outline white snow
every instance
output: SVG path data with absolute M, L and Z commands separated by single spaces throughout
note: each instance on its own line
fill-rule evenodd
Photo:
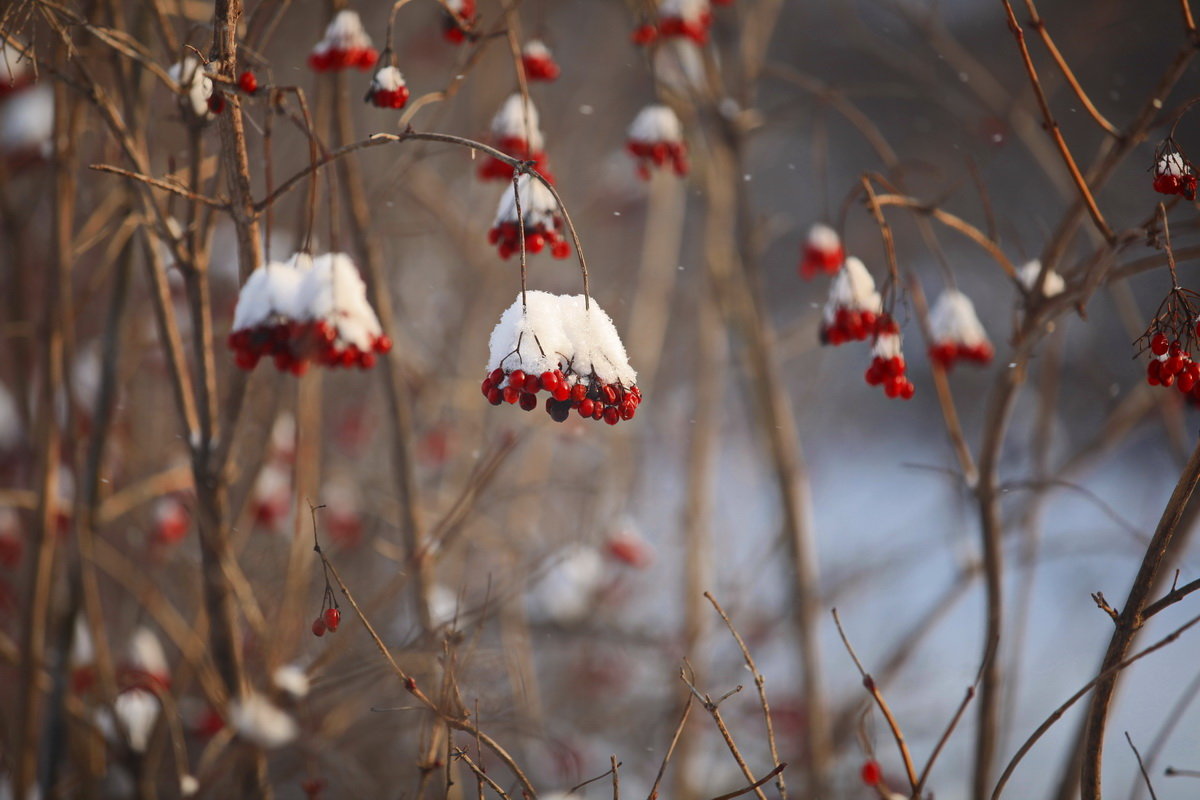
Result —
M 453 590 L 443 584 L 437 583 L 431 587 L 427 599 L 431 620 L 435 628 L 453 624 L 456 619 L 461 618 L 461 612 L 458 594 Z
M 1163 155 L 1159 160 L 1157 164 L 1156 171 L 1156 175 L 1168 175 L 1179 177 L 1188 174 L 1186 164 L 1182 156 L 1179 152 L 1172 152 Z
M 313 53 L 323 53 L 333 50 L 346 51 L 369 48 L 372 42 L 363 25 L 359 14 L 352 10 L 341 10 L 333 19 L 327 27 L 322 38 L 313 49 Z
M 298 736 L 298 726 L 291 716 L 274 705 L 262 695 L 252 692 L 233 701 L 230 706 L 230 719 L 233 729 L 242 737 L 266 749 L 276 748 L 287 744 Z
M 987 334 L 979 320 L 972 302 L 966 295 L 956 289 L 948 288 L 941 293 L 930 313 L 930 325 L 934 342 L 948 342 L 972 347 L 988 343 Z
M 131 689 L 118 695 L 113 704 L 114 713 L 127 733 L 130 746 L 135 752 L 142 753 L 147 749 L 149 739 L 160 712 L 160 703 L 154 693 L 141 689 Z
M 286 664 L 277 668 L 272 675 L 272 681 L 277 688 L 296 699 L 304 698 L 308 694 L 310 687 L 309 679 L 305 671 L 296 664 Z
M 842 268 L 837 274 L 831 284 L 829 297 L 824 308 L 824 319 L 827 324 L 832 324 L 835 320 L 838 308 L 879 313 L 882 309 L 882 298 L 876 290 L 874 281 L 862 261 L 856 257 L 851 256 L 846 258 Z
M 197 778 L 189 774 L 185 774 L 180 777 L 180 792 L 183 797 L 190 797 L 195 795 L 199 789 L 199 783 Z
M 899 334 L 882 334 L 876 338 L 872 348 L 872 355 L 879 358 L 888 359 L 895 357 L 903 358 L 902 352 L 901 339 Z
M 326 320 L 335 326 L 338 339 L 344 344 L 353 345 L 363 352 L 371 351 L 375 339 L 383 333 L 380 323 L 366 296 L 366 286 L 351 257 L 344 253 L 328 253 L 315 258 L 311 269 L 305 272 L 296 292 L 293 316 L 300 321 Z
M 658 11 L 660 17 L 668 18 L 674 17 L 690 21 L 699 21 L 702 16 L 710 11 L 710 0 L 663 0 Z
M 48 86 L 40 85 L 15 94 L 0 105 L 0 153 L 17 154 L 35 151 L 43 156 L 49 156 L 54 122 L 54 109 L 53 90 Z
M 823 223 L 815 223 L 810 229 L 807 236 L 807 245 L 815 250 L 824 253 L 836 252 L 841 246 L 841 241 L 839 236 L 833 228 Z
M 140 625 L 131 636 L 126 654 L 126 664 L 130 667 L 151 675 L 164 678 L 169 676 L 169 668 L 166 656 L 160 641 L 149 629 Z
M 532 39 L 526 43 L 522 51 L 522 56 L 536 60 L 551 59 L 551 50 L 539 39 Z
M 80 667 L 90 665 L 95 660 L 93 642 L 84 615 L 80 614 L 75 617 L 69 663 L 74 667 Z
M 604 577 L 604 562 L 602 556 L 593 548 L 581 545 L 573 545 L 564 549 L 559 555 L 558 559 L 534 585 L 530 593 L 531 611 L 535 618 L 553 620 L 562 624 L 576 623 L 583 619 L 590 610 L 593 598 Z
M 388 66 L 380 69 L 376 72 L 372 80 L 370 91 L 395 91 L 406 85 L 403 77 L 398 68 L 392 66 Z
M 527 291 L 527 308 L 522 307 L 521 296 L 503 313 L 490 338 L 489 372 L 499 367 L 509 371 L 520 368 L 529 375 L 561 368 L 566 373 L 568 365 L 578 375 L 587 376 L 593 373 L 604 383 L 618 382 L 627 387 L 636 384 L 636 373 L 629 364 L 625 349 L 611 319 L 593 299 L 588 310 L 584 309 L 584 295 L 556 295 L 540 291 Z
M 195 116 L 204 119 L 209 119 L 214 116 L 208 105 L 208 101 L 212 96 L 214 89 L 212 80 L 205 74 L 203 67 L 199 60 L 190 55 L 172 66 L 168 73 L 171 79 L 179 85 L 181 91 L 187 98 L 190 104 L 191 110 Z
M 520 93 L 514 93 L 508 97 L 491 121 L 490 132 L 496 138 L 517 138 L 526 142 L 528 149 L 533 152 L 541 152 L 544 147 L 544 139 L 540 128 L 539 115 L 531 99 L 526 105 Z
M 1018 278 L 1020 282 L 1027 290 L 1032 291 L 1042 268 L 1040 259 L 1033 259 L 1021 267 L 1018 272 Z M 1043 284 L 1043 295 L 1048 298 L 1060 294 L 1065 288 L 1065 281 L 1057 272 L 1051 269 L 1047 272 Z
M 18 50 L 18 46 L 24 49 L 25 43 L 18 39 L 15 46 L 9 44 L 0 38 L 0 88 L 10 87 L 17 82 L 22 80 L 32 72 L 32 61 Z
M 682 125 L 676 113 L 668 106 L 659 104 L 644 107 L 629 126 L 627 136 L 631 141 L 653 143 L 658 142 L 677 143 L 682 141 Z
M 519 177 L 517 184 L 522 214 L 526 228 L 542 226 L 548 229 L 554 229 L 559 209 L 556 201 L 548 188 L 538 180 L 526 174 Z M 493 228 L 504 222 L 517 222 L 516 198 L 511 187 L 506 187 L 501 196 Z

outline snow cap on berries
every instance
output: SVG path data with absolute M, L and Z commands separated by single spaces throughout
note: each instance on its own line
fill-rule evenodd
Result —
M 308 694 L 310 687 L 310 681 L 305 671 L 296 664 L 286 664 L 277 668 L 272 675 L 272 681 L 276 688 L 295 699 L 302 699 Z
M 591 609 L 593 596 L 603 580 L 604 574 L 604 563 L 600 554 L 593 548 L 581 545 L 572 545 L 562 551 L 540 580 L 535 583 L 530 596 L 533 615 L 538 618 L 552 620 L 561 624 L 572 624 L 583 620 Z
M 659 16 L 665 18 L 677 18 L 688 21 L 698 22 L 703 20 L 712 13 L 709 0 L 664 0 L 659 7 Z
M 677 143 L 683 141 L 682 125 L 677 115 L 671 107 L 661 104 L 653 104 L 643 108 L 637 115 L 629 126 L 627 136 L 630 141 L 646 143 Z
M 402 75 L 396 66 L 387 66 L 378 70 L 373 77 L 367 95 L 367 100 L 377 107 L 399 109 L 405 105 L 409 97 L 409 91 Z
M 54 120 L 54 107 L 53 90 L 48 86 L 37 86 L 28 90 L 17 93 L 0 105 L 0 154 L 11 156 L 33 156 L 44 159 L 50 155 Z
M 188 54 L 183 59 L 172 66 L 168 72 L 169 77 L 178 84 L 185 98 L 185 106 L 195 118 L 203 120 L 211 119 L 214 115 L 210 103 L 214 90 L 213 82 L 198 59 Z
M 860 311 L 869 311 L 878 314 L 882 309 L 882 298 L 876 290 L 873 278 L 861 260 L 852 256 L 846 258 L 841 269 L 832 282 L 829 297 L 824 308 L 824 318 L 826 322 L 832 324 L 839 308 Z
M 324 320 L 333 327 L 338 344 L 355 346 L 362 352 L 371 352 L 382 332 L 378 318 L 367 300 L 365 284 L 350 256 L 344 253 L 327 253 L 313 259 L 311 269 L 305 272 L 296 292 L 296 318 L 301 321 Z
M 521 93 L 514 93 L 508 97 L 492 119 L 490 129 L 492 136 L 501 144 L 513 142 L 519 143 L 514 148 L 535 152 L 543 150 L 544 140 L 540 127 L 538 111 L 531 100 L 526 103 Z
M 163 683 L 169 681 L 169 668 L 165 652 L 158 638 L 147 627 L 139 626 L 131 636 L 126 653 L 125 667 L 154 678 Z
M 343 10 L 338 12 L 328 25 L 321 40 L 316 44 L 310 53 L 309 60 L 310 67 L 319 72 L 345 69 L 352 66 L 364 70 L 374 66 L 378 56 L 357 12 L 350 10 Z
M 969 297 L 956 289 L 946 288 L 938 298 L 930 314 L 930 324 L 934 341 L 974 347 L 990 344 L 987 334 L 978 318 L 973 304 Z
M 1156 175 L 1167 175 L 1175 177 L 1181 177 L 1189 173 L 1186 163 L 1181 153 L 1177 151 L 1165 153 L 1158 160 L 1155 171 Z
M 533 39 L 526 43 L 522 50 L 522 63 L 527 77 L 531 80 L 553 81 L 559 77 L 560 67 L 554 60 L 550 50 L 540 39 Z
M 113 704 L 113 711 L 127 734 L 130 748 L 137 753 L 144 753 L 149 743 L 149 739 L 160 712 L 160 702 L 153 692 L 143 689 L 135 688 L 123 692 L 117 696 Z
M 1042 268 L 1040 259 L 1033 259 L 1022 266 L 1018 271 L 1018 281 L 1029 291 L 1033 291 Z M 1043 295 L 1048 298 L 1055 296 L 1063 292 L 1065 288 L 1065 282 L 1061 275 L 1052 269 L 1047 272 L 1043 284 Z
M 819 272 L 830 274 L 836 274 L 845 259 L 845 254 L 840 237 L 832 227 L 822 223 L 815 223 L 809 230 L 803 249 L 803 256 L 801 264 L 801 274 L 804 279 L 809 279 Z
M 260 694 L 251 692 L 231 702 L 230 708 L 230 723 L 239 736 L 266 749 L 278 748 L 289 743 L 298 736 L 298 726 L 291 716 L 274 705 Z
M 272 261 L 251 273 L 239 293 L 232 326 L 233 331 L 245 330 L 268 322 L 279 317 L 289 317 L 295 314 L 295 298 L 305 270 L 311 267 L 312 259 L 308 254 L 297 253 L 285 262 Z
M 903 360 L 901 335 L 897 333 L 884 333 L 877 336 L 872 347 L 872 356 L 883 359 L 899 358 Z
M 536 375 L 570 365 L 575 374 L 587 376 L 594 373 L 600 381 L 631 386 L 636 382 L 636 373 L 629 364 L 625 348 L 610 317 L 593 299 L 585 310 L 583 295 L 557 295 L 540 291 L 528 291 L 527 305 L 523 308 L 520 294 L 504 313 L 491 334 L 488 369 L 520 370 Z
M 514 223 L 518 221 L 517 202 L 518 196 L 527 234 L 531 228 L 555 228 L 558 214 L 558 203 L 544 184 L 525 173 L 518 178 L 516 195 L 510 188 L 502 193 L 493 225 L 497 227 L 504 223 Z

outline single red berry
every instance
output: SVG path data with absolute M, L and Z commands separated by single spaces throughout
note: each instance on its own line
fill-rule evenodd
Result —
M 537 407 L 537 399 L 536 395 L 528 392 L 522 392 L 519 400 L 519 404 L 522 409 L 527 411 L 531 411 Z
M 326 622 L 320 616 L 313 621 L 311 628 L 312 632 L 315 636 L 320 637 L 324 635 L 327 629 Z
M 509 376 L 509 386 L 519 388 L 523 388 L 526 375 L 522 370 L 518 369 L 511 372 Z
M 510 385 L 503 388 L 503 400 L 509 404 L 513 404 L 517 402 L 522 392 L 514 386 Z
M 881 768 L 875 760 L 867 760 L 863 765 L 861 769 L 861 777 L 864 784 L 871 786 L 875 786 L 879 784 L 882 778 Z
M 595 406 L 594 402 L 590 399 L 585 399 L 580 402 L 579 409 L 580 415 L 584 417 L 589 417 L 593 414 Z
M 329 608 L 324 611 L 323 620 L 329 631 L 336 632 L 340 624 L 341 617 L 340 612 L 337 608 Z
M 1168 350 L 1168 341 L 1166 335 L 1161 332 L 1157 332 L 1152 338 L 1150 344 L 1151 351 L 1154 355 L 1159 356 L 1166 354 Z
M 540 386 L 546 390 L 553 392 L 559 383 L 559 379 L 555 372 L 547 371 L 541 374 L 540 379 Z
M 258 83 L 255 74 L 248 70 L 241 73 L 238 80 L 239 87 L 246 93 L 253 94 L 258 90 Z
M 503 370 L 499 368 L 495 368 L 488 376 L 493 385 L 499 386 L 504 376 Z
M 587 393 L 587 389 L 585 385 L 581 383 L 577 383 L 571 388 L 570 395 L 570 399 L 574 401 L 583 401 L 586 397 Z
M 375 340 L 374 348 L 377 353 L 384 354 L 388 353 L 392 349 L 393 343 L 389 336 L 381 335 Z
M 540 390 L 541 386 L 540 379 L 535 375 L 531 374 L 526 376 L 523 382 L 523 388 L 526 393 L 535 394 Z
M 225 100 L 222 94 L 218 93 L 215 93 L 208 98 L 207 103 L 210 112 L 214 114 L 220 114 L 224 110 L 225 104 Z
M 1178 194 L 1180 187 L 1180 181 L 1178 177 L 1170 174 L 1162 174 L 1156 176 L 1153 181 L 1153 187 L 1156 192 L 1169 195 Z

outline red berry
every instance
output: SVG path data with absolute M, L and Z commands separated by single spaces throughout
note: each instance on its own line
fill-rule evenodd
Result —
M 315 636 L 320 637 L 324 635 L 327 629 L 326 622 L 320 616 L 313 621 L 311 628 L 312 632 Z
M 522 392 L 514 386 L 510 385 L 504 388 L 502 393 L 504 401 L 510 404 L 513 404 L 517 402 Z
M 1168 352 L 1168 340 L 1164 333 L 1160 332 L 1155 334 L 1151 340 L 1150 345 L 1151 352 L 1158 357 Z
M 531 411 L 537 407 L 537 399 L 536 395 L 528 392 L 522 392 L 519 399 L 520 407 L 524 410 Z
M 257 78 L 252 71 L 247 70 L 241 73 L 238 80 L 239 87 L 245 92 L 251 94 L 255 93 L 258 88 Z
M 559 380 L 555 373 L 550 371 L 546 371 L 541 374 L 540 379 L 540 386 L 548 391 L 553 392 L 559 382 Z
M 556 384 L 554 389 L 552 391 L 553 398 L 558 401 L 565 401 L 569 400 L 571 393 L 571 389 L 561 382 Z
M 1178 354 L 1174 354 L 1167 358 L 1162 367 L 1163 372 L 1169 375 L 1176 375 L 1182 370 L 1184 363 L 1183 358 Z
M 509 386 L 520 388 L 523 388 L 526 375 L 522 370 L 518 369 L 511 372 L 509 376 Z
M 867 760 L 863 765 L 861 769 L 861 777 L 864 784 L 871 786 L 875 786 L 880 783 L 882 776 L 880 767 L 876 761 L 872 760 Z
M 605 422 L 610 425 L 616 425 L 620 420 L 620 413 L 617 408 L 613 406 L 609 406 L 603 410 L 603 417 Z
M 574 401 L 583 401 L 586 397 L 587 393 L 587 389 L 585 385 L 581 383 L 577 383 L 571 388 L 570 395 L 570 399 Z
M 530 374 L 526 376 L 523 382 L 523 388 L 526 393 L 535 394 L 540 390 L 541 386 L 539 378 L 535 375 Z
M 389 336 L 381 335 L 375 340 L 374 346 L 375 352 L 382 354 L 386 354 L 392 349 L 393 343 Z
M 492 384 L 498 386 L 503 379 L 504 376 L 503 369 L 497 368 L 490 373 L 488 377 Z
M 329 631 L 336 632 L 340 624 L 341 617 L 340 612 L 337 608 L 329 608 L 324 611 L 323 620 Z
M 1169 195 L 1178 193 L 1180 188 L 1180 181 L 1178 177 L 1169 174 L 1156 175 L 1153 181 L 1153 187 L 1156 192 Z
M 580 402 L 579 409 L 580 415 L 584 417 L 589 417 L 593 414 L 595 406 L 594 402 L 590 399 L 585 399 Z
M 481 389 L 482 393 L 485 397 L 489 396 L 490 391 L 494 388 L 493 384 L 486 377 L 482 383 Z
M 504 400 L 503 395 L 501 390 L 493 386 L 488 392 L 487 395 L 488 402 L 494 406 L 500 405 Z
M 210 112 L 214 114 L 220 114 L 224 110 L 225 102 L 223 95 L 219 93 L 215 93 L 208 98 L 207 103 Z

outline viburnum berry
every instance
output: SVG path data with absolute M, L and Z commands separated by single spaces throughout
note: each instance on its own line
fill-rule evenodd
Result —
M 537 406 L 539 392 L 547 393 L 544 406 L 549 417 L 563 423 L 574 408 L 582 418 L 602 420 L 611 425 L 634 418 L 642 397 L 623 347 L 608 315 L 593 302 L 585 309 L 583 296 L 557 296 L 543 292 L 527 291 L 524 305 L 520 296 L 502 316 L 491 337 L 491 358 L 494 365 L 484 379 L 480 389 L 493 405 L 501 399 L 529 411 Z
M 491 119 L 489 141 L 492 146 L 510 156 L 534 163 L 534 168 L 548 179 L 552 179 L 547 170 L 544 138 L 540 129 L 539 116 L 536 106 L 518 93 L 512 93 Z M 477 173 L 481 180 L 500 180 L 511 181 L 513 169 L 510 164 L 489 156 L 480 166 Z
M 444 5 L 449 12 L 443 15 L 443 36 L 446 40 L 456 44 L 462 43 L 467 37 L 467 31 L 474 27 L 476 19 L 476 0 L 445 0 Z
M 886 396 L 893 399 L 912 399 L 916 389 L 906 375 L 906 364 L 901 351 L 901 342 L 898 326 L 885 314 L 877 325 L 877 332 L 872 352 L 872 361 L 865 375 L 866 382 L 871 386 L 882 385 Z
M 560 67 L 554 60 L 550 50 L 541 40 L 535 39 L 528 41 L 522 50 L 522 64 L 528 80 L 535 81 L 554 81 L 559 77 Z
M 1195 169 L 1170 138 L 1160 145 L 1155 157 L 1153 187 L 1156 192 L 1168 195 L 1179 195 L 1190 201 L 1195 201 L 1197 192 L 1197 177 Z
M 339 609 L 335 608 L 327 608 L 323 614 L 323 621 L 325 625 L 330 632 L 336 632 L 340 624 L 341 616 Z
M 831 284 L 828 300 L 823 308 L 822 323 L 819 330 L 821 343 L 836 346 L 849 341 L 862 341 L 875 334 L 882 310 L 882 298 L 876 290 L 874 281 L 862 261 L 855 257 L 847 257 Z
M 807 238 L 802 248 L 802 257 L 798 270 L 803 279 L 808 280 L 820 273 L 831 275 L 837 274 L 845 259 L 845 252 L 840 238 L 834 229 L 822 223 L 817 223 L 810 228 Z
M 378 53 L 374 48 L 357 12 L 350 10 L 343 10 L 338 12 L 326 28 L 323 38 L 314 46 L 308 58 L 309 67 L 317 72 L 339 71 L 353 67 L 364 71 L 372 68 L 378 60 Z
M 992 346 L 969 298 L 957 289 L 946 289 L 939 297 L 930 314 L 930 324 L 932 339 L 929 349 L 930 358 L 947 370 L 951 369 L 957 360 L 969 361 L 980 365 L 989 363 L 994 353 Z
M 683 176 L 688 173 L 687 148 L 683 140 L 682 124 L 674 111 L 667 105 L 655 104 L 642 109 L 630 125 L 627 134 L 627 150 L 636 159 L 638 176 L 648 181 L 651 167 L 662 168 L 669 164 L 676 175 Z
M 649 44 L 660 38 L 684 37 L 699 45 L 707 44 L 712 18 L 709 0 L 665 0 L 659 5 L 655 22 L 639 27 L 632 38 L 636 44 Z
M 869 786 L 878 786 L 882 778 L 882 772 L 878 763 L 874 759 L 869 759 L 863 763 L 860 773 L 863 783 Z
M 311 629 L 313 634 L 318 637 L 322 637 L 325 633 L 327 629 L 327 625 L 324 619 L 319 616 L 312 622 Z
M 374 75 L 365 98 L 366 101 L 379 108 L 399 109 L 404 107 L 409 98 L 410 94 L 403 77 L 399 70 L 394 66 L 387 66 L 378 70 Z
M 527 253 L 537 254 L 547 249 L 554 258 L 563 259 L 570 256 L 570 247 L 563 235 L 564 223 L 558 204 L 553 195 L 541 182 L 529 175 L 523 175 L 518 179 L 516 192 L 519 197 Z M 488 234 L 489 243 L 496 245 L 501 258 L 507 259 L 519 252 L 522 224 L 517 215 L 517 198 L 511 189 L 507 189 L 502 195 L 493 225 Z
M 1150 349 L 1153 354 L 1157 356 L 1162 356 L 1168 352 L 1168 340 L 1165 334 L 1160 331 L 1153 336 L 1150 343 Z
M 250 94 L 255 94 L 259 88 L 257 78 L 254 72 L 247 70 L 239 74 L 238 82 L 239 88 L 244 92 Z

